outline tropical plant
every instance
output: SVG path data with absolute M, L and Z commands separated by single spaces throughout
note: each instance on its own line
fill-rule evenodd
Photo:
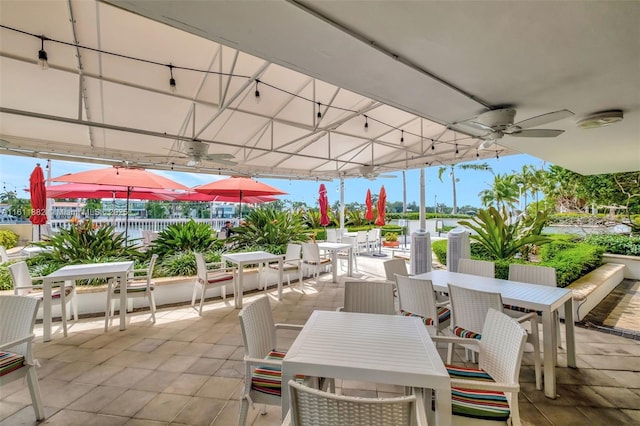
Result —
M 464 220 L 458 223 L 476 232 L 470 238 L 483 245 L 494 259 L 505 259 L 513 257 L 529 244 L 540 245 L 550 242 L 551 238 L 539 235 L 546 220 L 547 211 L 540 213 L 534 218 L 529 220 L 513 219 L 508 216 L 505 207 L 500 211 L 493 207 L 486 209 L 479 209 L 477 216 L 468 221 Z
M 225 241 L 233 244 L 234 248 L 250 248 L 263 247 L 263 249 L 269 249 L 279 253 L 285 251 L 287 243 L 292 242 L 302 242 L 308 240 L 308 229 L 305 225 L 300 214 L 279 211 L 266 205 L 251 212 L 245 217 L 245 221 L 241 226 L 234 228 L 234 234 Z
M 390 242 L 394 242 L 398 240 L 398 234 L 397 234 L 393 232 L 389 232 L 384 235 L 385 241 Z
M 191 220 L 187 222 L 174 224 L 169 226 L 159 233 L 157 239 L 155 239 L 151 252 L 157 253 L 160 257 L 182 251 L 196 251 L 203 252 L 209 250 L 216 240 L 209 225 L 205 223 L 198 223 Z
M 317 210 L 312 210 L 308 209 L 303 211 L 302 216 L 304 224 L 309 228 L 316 229 L 321 227 L 320 222 L 320 212 Z
M 15 247 L 17 245 L 19 238 L 17 234 L 10 230 L 0 230 L 0 246 L 4 246 L 7 249 Z
M 354 226 L 363 226 L 367 224 L 367 221 L 365 220 L 363 212 L 356 210 L 346 210 L 346 221 L 345 225 Z
M 502 208 L 508 208 L 512 209 L 518 201 L 519 190 L 515 176 L 516 175 L 501 175 L 499 174 L 494 176 L 494 180 L 491 188 L 483 190 L 478 194 L 484 206 L 496 206 Z
M 442 178 L 443 173 L 448 169 L 450 169 L 449 173 L 452 181 L 453 208 L 452 214 L 457 214 L 457 204 L 456 183 L 460 181 L 455 176 L 455 171 L 456 167 L 462 170 L 467 170 L 488 171 L 493 172 L 491 167 L 486 162 L 481 164 L 459 164 L 461 165 L 452 164 L 447 167 L 447 166 L 440 167 L 438 170 L 438 177 L 441 182 L 443 181 Z
M 91 219 L 75 223 L 68 229 L 61 229 L 47 240 L 35 243 L 34 245 L 49 248 L 46 252 L 40 254 L 39 257 L 47 260 L 64 264 L 74 264 L 106 261 L 107 259 L 130 258 L 136 258 L 142 255 L 135 248 L 127 246 L 125 236 L 115 231 L 113 227 L 108 225 L 98 226 Z

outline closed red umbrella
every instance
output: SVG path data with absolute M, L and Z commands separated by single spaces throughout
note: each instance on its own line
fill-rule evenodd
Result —
M 377 203 L 377 208 L 378 212 L 377 217 L 375 221 L 375 225 L 379 226 L 383 226 L 385 223 L 385 219 L 386 197 L 386 192 L 384 186 L 381 186 L 379 197 Z
M 30 175 L 30 190 L 31 198 L 32 214 L 29 218 L 32 224 L 39 226 L 39 238 L 41 234 L 39 225 L 43 225 L 47 223 L 46 208 L 46 191 L 43 171 L 38 163 Z
M 280 195 L 287 193 L 267 184 L 259 182 L 247 177 L 232 177 L 216 181 L 192 188 L 197 192 L 206 194 L 233 197 L 237 197 L 239 204 L 240 219 L 242 216 L 242 203 L 247 196 L 257 196 Z
M 367 192 L 365 201 L 366 205 L 365 219 L 370 222 L 374 219 L 373 206 L 372 197 L 370 189 L 368 189 Z
M 319 200 L 320 216 L 320 226 L 326 226 L 331 222 L 328 215 L 329 203 L 327 195 L 327 191 L 324 184 L 320 184 L 319 191 L 319 197 L 318 202 Z

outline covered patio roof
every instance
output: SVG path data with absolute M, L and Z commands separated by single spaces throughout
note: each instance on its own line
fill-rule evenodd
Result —
M 640 6 L 636 3 L 596 3 L 406 2 L 321 2 L 75 1 L 0 1 L 0 153 L 102 163 L 127 161 L 148 168 L 270 177 L 307 178 L 372 177 L 388 171 L 461 162 L 524 152 L 584 174 L 637 170 L 640 160 L 640 81 L 638 70 L 640 59 Z M 542 127 L 565 130 L 558 138 L 518 138 L 506 136 L 488 149 L 479 149 L 488 131 L 468 123 L 481 112 L 507 106 L 517 110 L 516 121 L 566 108 L 576 115 Z M 607 127 L 586 130 L 576 127 L 576 121 L 591 113 L 611 109 L 622 110 L 625 120 Z M 35 65 L 42 46 L 47 52 L 49 67 L 45 72 Z M 177 83 L 175 93 L 170 90 L 171 74 Z

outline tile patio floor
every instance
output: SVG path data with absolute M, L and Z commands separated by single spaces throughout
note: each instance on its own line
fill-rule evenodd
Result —
M 148 312 L 137 312 L 129 316 L 130 322 L 126 331 L 118 331 L 117 320 L 107 333 L 103 332 L 104 317 L 81 320 L 71 325 L 68 337 L 64 338 L 59 329 L 50 343 L 41 343 L 42 325 L 36 325 L 35 355 L 42 365 L 38 373 L 47 418 L 41 425 L 236 425 L 243 377 L 243 350 L 237 312 L 228 301 L 212 300 L 206 304 L 201 318 L 188 306 L 159 309 L 156 324 L 152 324 Z M 576 331 L 578 369 L 557 367 L 559 397 L 555 400 L 548 399 L 535 388 L 531 354 L 525 354 L 521 377 L 520 409 L 524 425 L 603 425 L 640 424 L 640 341 L 578 327 Z M 341 305 L 344 285 L 330 283 L 330 274 L 325 274 L 318 285 L 306 280 L 304 294 L 287 288 L 280 303 L 275 298 L 275 290 L 270 290 L 275 321 L 303 324 L 314 309 L 332 310 Z M 26 385 L 19 379 L 0 389 L 0 426 L 36 425 Z M 401 391 L 396 387 L 346 381 L 338 384 L 344 394 L 367 396 L 388 396 Z M 354 274 L 359 278 L 378 279 L 383 276 L 382 259 L 359 257 L 360 273 Z M 266 415 L 259 415 L 258 409 L 250 410 L 249 425 L 280 425 L 279 407 L 268 407 Z M 290 332 L 279 335 L 279 346 L 287 348 L 296 336 Z M 246 304 L 261 294 L 244 295 Z M 560 350 L 560 363 L 566 365 L 564 351 Z

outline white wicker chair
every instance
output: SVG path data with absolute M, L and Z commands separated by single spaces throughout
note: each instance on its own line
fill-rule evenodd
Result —
M 436 343 L 476 344 L 479 349 L 478 369 L 450 366 L 446 366 L 451 377 L 452 395 L 452 410 L 454 417 L 454 424 L 458 424 L 457 420 L 464 420 L 458 416 L 466 417 L 468 424 L 477 424 L 480 419 L 502 421 L 511 421 L 513 426 L 521 426 L 518 403 L 519 375 L 527 332 L 515 319 L 493 309 L 489 309 L 482 331 L 482 340 L 453 337 L 435 336 L 431 339 Z M 495 392 L 488 396 L 487 392 Z
M 31 277 L 26 263 L 23 261 L 11 264 L 8 268 L 13 282 L 15 295 L 31 297 L 43 300 L 43 291 L 35 291 L 41 289 L 43 285 L 34 285 L 33 282 L 42 280 L 42 277 Z M 70 303 L 73 311 L 73 317 L 77 322 L 78 316 L 76 290 L 75 281 L 71 281 L 71 285 L 63 285 L 64 291 L 59 288 L 53 288 L 51 294 L 51 304 L 60 304 L 61 308 L 61 314 L 64 336 L 67 337 L 67 304 Z
M 17 261 L 26 259 L 28 257 L 19 254 L 15 254 L 9 255 L 6 250 L 5 246 L 0 245 L 0 264 L 5 263 L 11 261 Z
M 195 253 L 197 268 L 197 274 L 193 290 L 191 307 L 195 307 L 197 292 L 200 289 L 200 298 L 199 315 L 202 315 L 203 306 L 207 290 L 213 288 L 221 288 L 221 295 L 224 300 L 226 297 L 226 285 L 231 284 L 234 290 L 234 296 L 236 290 L 234 285 L 234 274 L 228 269 L 223 267 L 222 263 L 213 264 L 219 267 L 217 269 L 209 270 L 201 253 Z
M 401 425 L 410 426 L 416 426 L 427 425 L 426 415 L 423 402 L 414 395 L 390 398 L 367 398 L 338 395 L 311 388 L 294 381 L 289 381 L 290 399 L 290 410 L 282 425 L 309 426 L 326 425 L 375 426 Z
M 240 311 L 239 316 L 244 345 L 245 384 L 242 396 L 238 425 L 243 426 L 246 422 L 249 407 L 252 403 L 281 406 L 281 372 L 282 362 L 285 352 L 277 350 L 276 329 L 301 330 L 303 325 L 274 324 L 273 318 L 268 296 L 263 296 L 246 306 Z
M 153 271 L 159 255 L 153 254 L 146 269 L 139 269 L 133 270 L 133 274 L 128 281 L 126 285 L 127 298 L 148 298 L 152 318 L 154 324 L 156 321 L 155 315 L 156 309 L 154 294 L 155 285 L 152 279 Z M 119 283 L 112 287 L 112 291 L 107 296 L 107 309 L 105 312 L 105 331 L 107 331 L 109 321 L 114 315 L 114 309 L 115 301 L 119 300 L 121 288 Z M 120 309 L 124 309 L 125 307 L 120 306 Z M 143 275 L 135 275 L 137 274 L 145 274 Z
M 4 384 L 26 376 L 33 407 L 37 420 L 45 419 L 44 407 L 41 401 L 40 390 L 32 353 L 32 342 L 34 338 L 33 329 L 40 300 L 36 298 L 20 296 L 0 296 L 0 389 Z
M 287 279 L 289 287 L 291 286 L 290 277 L 288 273 L 292 271 L 298 271 L 298 284 L 301 291 L 303 288 L 303 283 L 301 261 L 301 250 L 302 246 L 299 244 L 288 243 L 287 246 L 285 257 L 282 264 L 282 270 Z M 274 271 L 279 274 L 279 263 L 269 263 L 269 270 Z
M 373 228 L 366 232 L 367 252 L 375 252 L 375 250 L 378 250 L 380 244 L 381 230 L 380 228 Z
M 395 283 L 395 275 L 397 274 L 403 276 L 409 276 L 409 272 L 407 268 L 406 260 L 399 258 L 392 258 L 394 259 L 387 260 L 383 262 L 386 278 L 389 281 Z
M 489 308 L 502 312 L 503 305 L 500 293 L 487 292 L 470 289 L 449 284 L 448 286 L 451 304 L 451 331 L 454 336 L 468 338 L 479 339 L 483 338 L 482 333 Z M 537 390 L 542 390 L 542 371 L 538 327 L 538 318 L 534 312 L 525 314 L 521 313 L 519 317 L 513 317 L 518 323 L 529 322 L 531 330 L 527 340 L 533 347 L 536 383 Z M 448 346 L 447 364 L 452 364 L 453 345 Z M 477 345 L 462 345 L 467 349 L 477 352 Z
M 356 237 L 357 243 L 356 248 L 357 246 L 357 254 L 361 254 L 365 252 L 369 252 L 368 241 L 368 232 L 366 231 L 357 231 Z
M 509 280 L 534 284 L 556 287 L 557 283 L 556 272 L 555 268 L 550 267 L 526 265 L 520 264 L 509 264 Z M 554 311 L 554 319 L 556 330 L 557 342 L 558 348 L 562 347 L 561 343 L 560 324 L 559 317 L 557 311 Z M 511 311 L 530 312 L 531 311 L 520 307 L 510 305 L 506 305 L 507 312 L 509 315 Z
M 460 258 L 459 260 L 457 272 L 462 273 L 486 277 L 495 278 L 495 263 L 489 261 L 477 260 L 464 258 Z
M 326 228 L 325 233 L 326 231 L 326 241 L 328 242 L 332 242 L 337 243 L 338 241 L 338 236 L 337 229 L 333 228 Z
M 316 283 L 318 283 L 320 269 L 327 264 L 331 265 L 331 259 L 325 256 L 321 256 L 319 248 L 316 243 L 302 243 L 302 262 L 303 266 L 307 267 L 311 272 L 311 276 L 315 278 Z
M 409 316 L 416 316 L 421 318 L 431 335 L 435 335 L 449 325 L 450 319 L 450 310 L 445 306 L 439 306 L 436 299 L 436 295 L 431 281 L 413 277 L 403 276 L 396 274 L 395 277 L 398 296 L 400 315 Z
M 341 239 L 341 243 L 348 244 L 352 244 L 352 252 L 353 266 L 355 271 L 358 272 L 357 257 L 356 255 L 357 251 L 357 238 L 353 236 L 343 236 Z M 349 262 L 348 250 L 338 251 L 337 255 L 341 265 L 343 260 Z
M 393 283 L 376 281 L 345 281 L 344 302 L 344 306 L 337 309 L 340 311 L 377 314 L 396 315 L 396 311 L 394 305 Z

